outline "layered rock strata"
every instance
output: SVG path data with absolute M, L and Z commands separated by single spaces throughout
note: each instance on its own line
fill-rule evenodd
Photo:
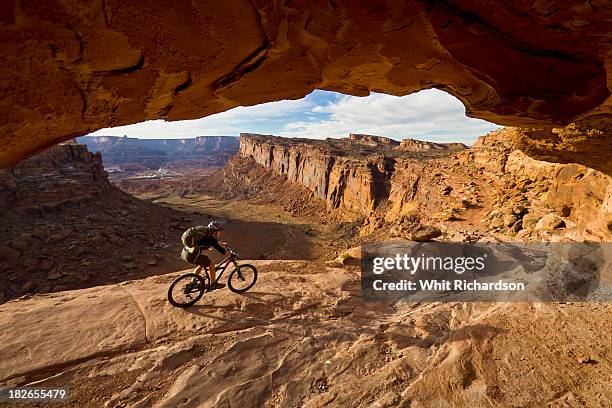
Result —
M 287 139 L 278 137 L 248 134 L 241 134 L 240 155 L 252 159 L 259 164 L 287 177 L 289 181 L 298 183 L 312 191 L 316 197 L 325 200 L 328 211 L 339 209 L 354 214 L 366 214 L 372 211 L 380 200 L 385 199 L 388 192 L 388 184 L 395 165 L 395 159 L 386 157 L 369 157 L 370 154 L 378 152 L 378 145 L 370 141 L 362 144 L 363 139 L 312 141 L 304 139 Z M 382 143 L 393 147 L 393 144 Z
M 373 144 L 354 139 L 326 140 L 283 139 L 278 137 L 246 134 L 241 135 L 240 156 L 248 158 L 312 192 L 314 196 L 324 201 L 330 214 L 348 219 L 365 218 L 363 232 L 370 233 L 390 225 L 410 224 L 416 217 L 415 228 L 421 223 L 447 225 L 451 239 L 468 239 L 470 234 L 476 239 L 489 232 L 507 238 L 528 240 L 555 239 L 607 241 L 612 238 L 612 178 L 605 174 L 579 164 L 555 164 L 532 159 L 516 148 L 512 142 L 522 130 L 505 128 L 480 138 L 470 150 L 447 146 L 419 151 L 400 151 L 387 143 Z M 538 226 L 538 221 L 544 217 L 551 218 L 555 214 L 563 223 L 563 229 Z M 453 235 L 459 225 L 471 225 L 471 232 Z
M 62 144 L 48 150 L 44 153 L 33 157 L 23 162 L 18 166 L 7 169 L 0 169 L 0 207 L 4 211 L 47 209 L 53 209 L 67 203 L 78 203 L 100 195 L 111 188 L 106 173 L 103 168 L 101 155 L 90 153 L 85 145 L 73 144 Z
M 48 146 L 97 129 L 156 119 L 178 120 L 199 118 L 239 106 L 278 100 L 300 98 L 317 88 L 357 95 L 366 95 L 371 91 L 402 95 L 434 87 L 449 92 L 465 104 L 468 115 L 506 125 L 521 126 L 558 126 L 597 115 L 609 117 L 612 110 L 610 91 L 612 5 L 605 1 L 554 0 L 545 2 L 467 1 L 330 1 L 286 2 L 272 1 L 184 2 L 168 8 L 163 1 L 110 0 L 86 3 L 58 2 L 42 5 L 37 2 L 8 0 L 0 16 L 1 99 L 0 167 L 6 167 Z M 586 142 L 588 152 L 584 162 L 594 168 L 603 158 Z M 569 139 L 562 152 L 571 152 L 573 144 L 584 142 Z
M 497 180 L 496 196 L 490 212 L 485 219 L 489 225 L 495 228 L 516 226 L 519 238 L 532 231 L 541 239 L 548 239 L 556 228 L 540 221 L 544 218 L 558 220 L 557 227 L 562 221 L 567 231 L 565 236 L 579 240 L 608 241 L 612 239 L 612 177 L 594 169 L 576 163 L 564 164 L 552 163 L 533 159 L 514 146 L 520 145 L 525 131 L 520 129 L 506 128 L 489 134 L 485 137 L 480 138 L 474 146 L 465 156 L 468 161 L 476 164 L 487 177 Z
M 237 137 L 225 136 L 202 136 L 194 138 L 178 139 L 142 139 L 126 137 L 102 136 L 86 136 L 78 138 L 78 142 L 87 145 L 91 151 L 102 153 L 106 166 L 117 165 L 124 167 L 128 165 L 139 165 L 152 169 L 157 169 L 164 166 L 219 166 L 224 164 L 238 151 L 239 141 Z

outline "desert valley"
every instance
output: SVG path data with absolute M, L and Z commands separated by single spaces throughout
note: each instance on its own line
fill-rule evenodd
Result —
M 72 406 L 244 406 L 347 406 L 349 400 L 360 406 L 429 406 L 434 399 L 442 404 L 511 406 L 519 399 L 554 406 L 603 406 L 610 398 L 609 303 L 428 303 L 410 302 L 364 303 L 360 296 L 359 270 L 360 244 L 395 240 L 471 242 L 524 241 L 610 241 L 612 234 L 611 177 L 582 165 L 549 163 L 531 158 L 515 147 L 524 130 L 506 127 L 480 138 L 472 147 L 353 134 L 344 139 L 311 140 L 244 134 L 227 148 L 214 148 L 199 157 L 157 159 L 148 150 L 133 146 L 92 154 L 86 145 L 73 142 L 57 146 L 1 173 L 2 202 L 5 213 L 1 246 L 3 290 L 0 317 L 3 331 L 0 352 L 8 362 L 1 371 L 4 385 L 34 384 L 47 387 L 70 384 Z M 226 224 L 226 241 L 261 270 L 258 285 L 241 297 L 225 290 L 207 294 L 202 302 L 186 310 L 172 308 L 164 297 L 168 285 L 187 265 L 179 258 L 181 233 L 190 225 L 204 225 L 214 218 Z M 105 172 L 105 154 L 116 170 Z M 297 376 L 292 370 L 296 363 L 303 368 Z M 50 340 L 38 345 L 38 334 Z

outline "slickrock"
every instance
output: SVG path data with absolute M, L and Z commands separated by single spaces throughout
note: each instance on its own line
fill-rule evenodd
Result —
M 59 369 L 76 364 L 80 361 L 103 357 L 110 357 L 146 344 L 145 333 L 145 322 L 131 295 L 122 286 L 112 285 L 32 298 L 0 306 L 0 325 L 3 329 L 0 335 L 0 353 L 3 357 L 3 364 L 0 373 L 1 382 L 16 378 L 23 382 L 25 376 L 31 380 L 43 377 L 48 370 Z
M 571 407 L 603 407 L 612 397 L 609 382 L 611 351 L 608 344 L 610 304 L 604 303 L 450 303 L 364 302 L 361 297 L 359 277 L 355 271 L 302 261 L 248 261 L 256 265 L 261 275 L 255 287 L 242 296 L 221 289 L 207 294 L 198 304 L 185 310 L 170 307 L 164 294 L 177 273 L 112 285 L 18 299 L 0 305 L 0 360 L 0 384 L 17 386 L 68 387 L 71 392 L 67 407 L 122 406 L 126 407 L 271 406 L 347 407 L 364 406 L 427 406 L 432 404 L 457 407 L 564 404 Z

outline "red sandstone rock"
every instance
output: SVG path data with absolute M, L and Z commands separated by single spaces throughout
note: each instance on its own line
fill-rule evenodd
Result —
M 11 169 L 0 170 L 0 208 L 21 209 L 51 209 L 70 202 L 75 203 L 98 195 L 111 188 L 102 165 L 101 156 L 90 153 L 84 145 L 65 144 L 49 150 L 44 154 L 36 156 Z M 20 203 L 16 208 L 15 202 Z
M 169 229 L 170 220 L 178 215 L 176 211 L 138 200 L 120 191 L 109 183 L 99 155 L 90 153 L 84 145 L 66 144 L 53 147 L 40 154 L 25 160 L 18 166 L 0 171 L 0 272 L 0 291 L 5 301 L 28 292 L 45 292 L 61 290 L 119 281 L 125 279 L 123 272 L 113 277 L 111 273 L 120 255 L 129 254 L 143 257 L 145 253 L 154 252 L 165 257 L 165 262 L 176 260 L 176 265 L 182 265 L 172 244 L 179 243 L 180 231 Z M 146 262 L 147 257 L 130 268 L 141 276 L 154 273 Z M 153 245 L 163 241 L 168 249 L 161 250 Z
M 288 181 L 308 189 L 325 202 L 330 215 L 353 219 L 366 216 L 361 233 L 372 233 L 390 224 L 393 235 L 409 238 L 415 226 L 404 227 L 402 220 L 415 214 L 426 224 L 437 221 L 455 223 L 467 220 L 476 226 L 476 233 L 493 231 L 507 238 L 532 239 L 551 239 L 541 235 L 543 230 L 535 226 L 543 216 L 555 209 L 569 224 L 560 234 L 566 239 L 604 241 L 612 239 L 612 177 L 578 164 L 554 164 L 530 158 L 515 147 L 523 134 L 522 129 L 504 128 L 480 138 L 471 149 L 460 151 L 445 149 L 426 149 L 419 152 L 399 151 L 383 144 L 374 145 L 370 142 L 369 150 L 359 150 L 364 144 L 361 140 L 339 139 L 317 140 L 287 139 L 270 136 L 242 134 L 240 155 L 286 177 Z M 473 233 L 459 234 L 467 238 Z
M 361 139 L 349 141 L 336 140 L 320 141 L 312 146 L 307 139 L 286 139 L 277 137 L 247 134 L 241 134 L 240 154 L 244 157 L 251 157 L 259 164 L 287 177 L 288 181 L 297 183 L 309 189 L 319 198 L 325 200 L 328 210 L 340 209 L 351 214 L 366 214 L 374 209 L 377 201 L 385 196 L 385 192 L 380 189 L 387 182 L 394 162 L 383 157 L 354 157 L 358 152 L 350 150 L 352 145 L 361 145 Z M 348 150 L 338 150 L 344 147 Z
M 462 143 L 437 143 L 412 139 L 403 139 L 397 149 L 403 151 L 413 151 L 436 150 L 460 150 L 465 149 L 468 147 Z
M 0 167 L 8 167 L 46 147 L 102 127 L 121 125 L 152 119 L 181 120 L 201 117 L 236 107 L 275 100 L 300 98 L 317 88 L 364 96 L 373 91 L 404 95 L 433 86 L 453 94 L 465 104 L 468 115 L 507 125 L 536 126 L 562 125 L 594 115 L 611 115 L 610 83 L 612 62 L 610 50 L 612 4 L 604 1 L 567 0 L 506 2 L 492 0 L 477 2 L 458 0 L 441 2 L 335 1 L 283 2 L 238 0 L 225 2 L 183 2 L 171 7 L 160 1 L 108 0 L 90 3 L 9 1 L 2 9 L 0 31 L 1 109 L 3 122 L 0 140 Z M 569 138 L 554 157 L 576 157 L 571 148 L 576 143 L 585 149 L 584 163 L 610 172 L 610 162 L 587 142 Z M 601 142 L 609 145 L 609 134 L 602 135 Z M 545 138 L 554 142 L 553 134 Z
M 0 245 L 0 258 L 11 260 L 19 258 L 21 254 L 21 252 L 15 249 L 5 245 Z

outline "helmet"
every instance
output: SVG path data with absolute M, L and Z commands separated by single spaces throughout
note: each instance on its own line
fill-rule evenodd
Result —
M 211 221 L 208 225 L 207 227 L 211 230 L 215 231 L 219 231 L 223 230 L 223 227 L 221 223 L 217 221 Z

